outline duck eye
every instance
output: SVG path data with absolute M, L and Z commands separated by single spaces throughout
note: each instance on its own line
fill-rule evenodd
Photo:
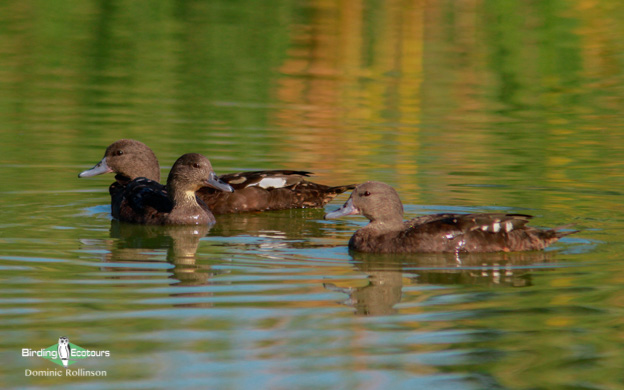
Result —
M 200 168 L 200 164 L 196 163 L 193 163 L 192 167 L 193 166 L 195 168 Z
M 368 191 L 366 191 L 363 193 L 364 194 L 362 195 L 367 197 L 371 195 L 372 194 Z
M 123 153 L 123 150 L 118 150 L 115 152 L 115 156 L 116 155 L 118 156 L 123 155 L 124 151 Z

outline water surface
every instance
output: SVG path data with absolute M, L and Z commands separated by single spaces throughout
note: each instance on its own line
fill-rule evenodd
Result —
M 0 217 L 0 353 L 3 363 L 1 388 L 167 388 L 376 389 L 380 388 L 503 389 L 613 388 L 622 386 L 623 229 L 621 157 L 624 153 L 624 54 L 623 6 L 609 1 L 484 2 L 358 1 L 338 3 L 276 1 L 260 4 L 251 1 L 131 2 L 10 2 L 0 6 Z M 106 146 L 118 138 L 136 138 L 150 145 L 159 157 L 164 175 L 182 153 L 197 152 L 209 156 L 217 173 L 264 169 L 313 170 L 317 182 L 336 185 L 380 179 L 396 187 L 405 203 L 406 218 L 436 212 L 513 212 L 535 214 L 534 226 L 551 227 L 573 223 L 580 233 L 567 237 L 545 252 L 455 256 L 435 255 L 381 256 L 350 253 L 345 245 L 354 231 L 366 222 L 361 216 L 326 222 L 322 215 L 347 200 L 344 194 L 322 210 L 294 210 L 220 217 L 215 227 L 141 227 L 111 222 L 108 189 L 112 175 L 78 180 L 77 174 L 100 160 Z M 58 366 L 44 359 L 21 357 L 22 348 L 42 349 L 56 343 L 61 335 L 83 348 L 110 351 L 111 358 L 88 358 L 70 367 L 107 371 L 107 377 L 27 377 L 24 370 L 54 370 Z

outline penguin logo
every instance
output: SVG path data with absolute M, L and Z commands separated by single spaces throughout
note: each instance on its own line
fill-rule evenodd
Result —
M 67 337 L 60 337 L 58 343 L 57 352 L 58 350 L 58 356 L 61 360 L 64 367 L 67 367 L 68 365 L 69 358 L 71 354 L 70 353 L 71 348 L 69 344 L 69 341 Z

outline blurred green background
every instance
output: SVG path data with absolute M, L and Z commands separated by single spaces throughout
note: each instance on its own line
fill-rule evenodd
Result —
M 615 388 L 621 384 L 621 251 L 624 132 L 624 3 L 604 0 L 440 1 L 217 0 L 213 1 L 25 1 L 0 2 L 0 268 L 3 272 L 0 356 L 10 363 L 0 382 L 2 388 L 33 386 L 68 388 L 203 387 L 211 381 L 218 388 L 418 388 Z M 194 151 L 209 156 L 217 173 L 263 169 L 313 170 L 317 182 L 336 185 L 380 179 L 398 188 L 409 218 L 426 212 L 503 210 L 536 214 L 535 226 L 554 226 L 573 222 L 582 231 L 545 256 L 514 261 L 507 258 L 481 259 L 489 267 L 482 271 L 443 262 L 443 271 L 426 271 L 431 259 L 394 260 L 380 268 L 346 254 L 346 241 L 364 219 L 325 223 L 319 209 L 222 218 L 206 238 L 182 232 L 122 231 L 108 217 L 110 175 L 78 180 L 77 173 L 99 162 L 107 145 L 120 138 L 136 138 L 154 148 L 165 174 L 179 155 Z M 15 355 L 20 347 L 48 347 L 63 333 L 79 346 L 113 350 L 117 357 L 104 364 L 112 377 L 96 381 L 23 377 L 23 369 L 47 367 Z M 357 299 L 384 301 L 376 321 L 361 317 Z M 170 253 L 180 246 L 192 249 L 193 261 L 180 263 Z M 362 285 L 378 286 L 384 282 L 395 290 L 356 295 Z M 508 271 L 497 270 L 499 264 L 512 264 Z

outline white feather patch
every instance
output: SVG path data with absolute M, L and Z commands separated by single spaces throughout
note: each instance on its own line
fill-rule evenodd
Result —
M 497 233 L 498 232 L 499 232 L 501 227 L 499 222 L 495 222 L 494 224 L 493 222 L 492 228 L 493 232 Z
M 513 225 L 511 221 L 507 221 L 506 223 L 505 221 L 505 228 L 506 232 L 509 232 L 513 229 Z
M 262 188 L 268 189 L 269 188 L 280 188 L 284 187 L 286 183 L 286 179 L 282 178 L 264 178 L 257 183 L 249 186 L 258 186 Z

